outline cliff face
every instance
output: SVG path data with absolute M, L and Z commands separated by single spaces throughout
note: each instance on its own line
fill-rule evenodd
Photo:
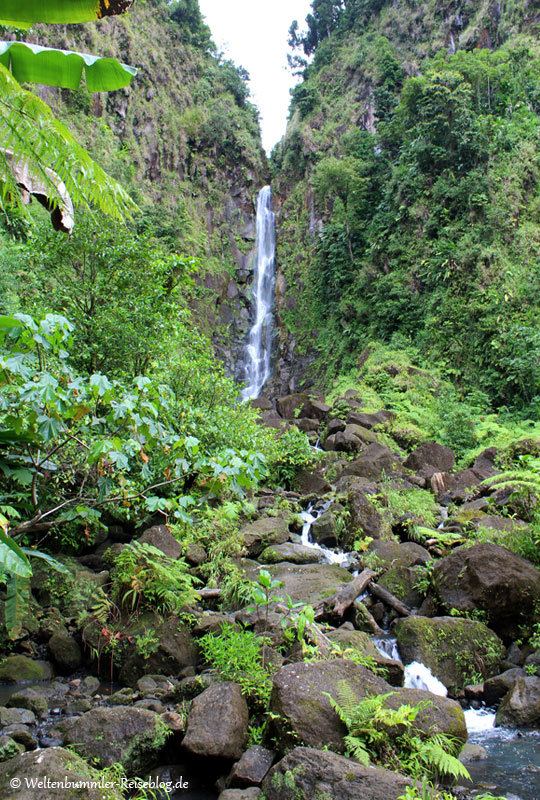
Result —
M 523 351 L 536 338 L 532 306 L 523 309 L 528 266 L 518 243 L 527 241 L 527 251 L 540 232 L 531 201 L 538 184 L 536 164 L 540 108 L 528 76 L 538 62 L 537 37 L 540 19 L 537 3 L 494 0 L 480 4 L 471 0 L 386 2 L 382 0 L 350 0 L 319 5 L 305 34 L 297 34 L 297 54 L 314 56 L 294 91 L 287 134 L 273 153 L 273 189 L 279 209 L 277 304 L 279 335 L 275 389 L 284 392 L 326 381 L 341 370 L 352 368 L 370 338 L 388 340 L 397 336 L 433 357 L 450 358 L 457 377 L 499 397 L 509 369 L 517 369 L 516 337 L 523 336 Z M 519 317 L 521 334 L 513 328 L 512 315 Z M 326 6 L 334 8 L 332 17 L 322 18 Z
M 255 203 L 257 192 L 268 180 L 266 159 L 260 140 L 257 112 L 248 99 L 248 91 L 241 70 L 214 55 L 208 41 L 197 42 L 189 29 L 172 21 L 169 6 L 162 0 L 138 0 L 130 14 L 85 25 L 35 27 L 27 38 L 46 45 L 115 57 L 138 68 L 139 73 L 127 90 L 89 96 L 85 91 L 39 90 L 99 162 L 131 191 L 143 212 L 142 219 L 157 235 L 167 237 L 172 247 L 199 259 L 197 310 L 198 322 L 213 336 L 217 351 L 232 372 L 237 371 L 252 312 L 250 299 L 251 261 L 255 235 Z

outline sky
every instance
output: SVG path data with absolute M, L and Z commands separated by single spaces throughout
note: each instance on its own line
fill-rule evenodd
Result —
M 212 37 L 218 48 L 238 66 L 243 66 L 250 74 L 251 99 L 257 106 L 261 114 L 262 141 L 268 153 L 284 134 L 290 97 L 289 91 L 296 81 L 287 68 L 288 30 L 292 21 L 297 18 L 301 30 L 305 28 L 305 19 L 311 8 L 311 0 L 228 0 L 199 0 L 200 8 L 212 33 Z

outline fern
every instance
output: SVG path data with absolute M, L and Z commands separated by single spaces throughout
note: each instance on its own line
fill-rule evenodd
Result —
M 136 207 L 130 197 L 118 183 L 107 175 L 82 147 L 78 145 L 68 128 L 56 119 L 48 105 L 35 95 L 23 89 L 4 66 L 0 64 L 0 208 L 15 206 L 24 211 L 24 201 L 13 170 L 14 165 L 27 165 L 29 171 L 44 187 L 52 207 L 65 204 L 65 190 L 75 205 L 94 206 L 104 213 L 121 220 L 128 218 Z M 62 181 L 65 186 L 64 191 L 61 186 Z

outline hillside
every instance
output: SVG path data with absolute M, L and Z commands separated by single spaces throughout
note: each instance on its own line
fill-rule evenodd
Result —
M 536 252 L 540 231 L 537 212 L 539 107 L 537 85 L 540 66 L 537 38 L 539 15 L 534 3 L 415 3 L 317 2 L 306 32 L 292 31 L 292 39 L 304 76 L 294 91 L 287 134 L 273 154 L 274 184 L 281 203 L 278 258 L 279 268 L 280 364 L 292 373 L 296 386 L 305 378 L 305 363 L 312 364 L 310 378 L 322 385 L 339 372 L 353 367 L 364 346 L 373 338 L 401 347 L 412 345 L 441 364 L 464 391 L 480 389 L 493 403 L 527 404 L 538 394 L 540 342 L 536 311 L 538 284 Z
M 46 45 L 115 57 L 138 68 L 138 75 L 129 88 L 105 94 L 89 95 L 83 88 L 76 92 L 39 88 L 40 92 L 104 168 L 126 186 L 141 208 L 138 229 L 148 230 L 178 251 L 199 259 L 198 274 L 197 321 L 211 335 L 224 362 L 235 369 L 249 328 L 250 254 L 254 246 L 255 195 L 267 180 L 266 158 L 261 145 L 257 111 L 250 101 L 245 71 L 218 55 L 196 4 L 188 4 L 188 13 L 162 0 L 140 0 L 129 15 L 83 25 L 35 26 L 27 39 Z

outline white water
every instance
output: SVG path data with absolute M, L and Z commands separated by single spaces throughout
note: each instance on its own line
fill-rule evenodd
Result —
M 479 709 L 475 709 L 471 708 L 464 711 L 464 715 L 469 735 L 476 734 L 480 734 L 495 730 L 495 713 L 491 710 L 483 707 Z
M 431 673 L 430 669 L 420 662 L 415 661 L 405 666 L 404 687 L 409 688 L 423 689 L 429 691 L 433 694 L 447 697 L 447 690 L 443 683 Z
M 337 553 L 316 543 L 312 542 L 310 537 L 311 527 L 313 523 L 329 506 L 331 502 L 327 502 L 318 509 L 314 510 L 311 505 L 308 509 L 301 514 L 301 518 L 304 523 L 302 530 L 301 544 L 316 550 L 320 552 L 326 561 L 333 564 L 341 565 L 345 563 L 349 560 L 349 555 L 343 552 Z M 315 511 L 314 515 L 311 511 Z
M 382 655 L 395 661 L 402 663 L 402 661 L 396 638 L 386 636 L 384 637 L 377 637 L 373 639 L 373 643 Z
M 253 299 L 255 307 L 255 318 L 249 336 L 246 352 L 245 376 L 246 386 L 241 393 L 244 400 L 258 397 L 264 385 L 271 375 L 271 355 L 273 328 L 273 316 L 272 312 L 274 297 L 275 271 L 275 216 L 271 209 L 271 190 L 269 186 L 264 186 L 259 193 L 257 203 L 256 228 L 256 252 L 254 263 Z

